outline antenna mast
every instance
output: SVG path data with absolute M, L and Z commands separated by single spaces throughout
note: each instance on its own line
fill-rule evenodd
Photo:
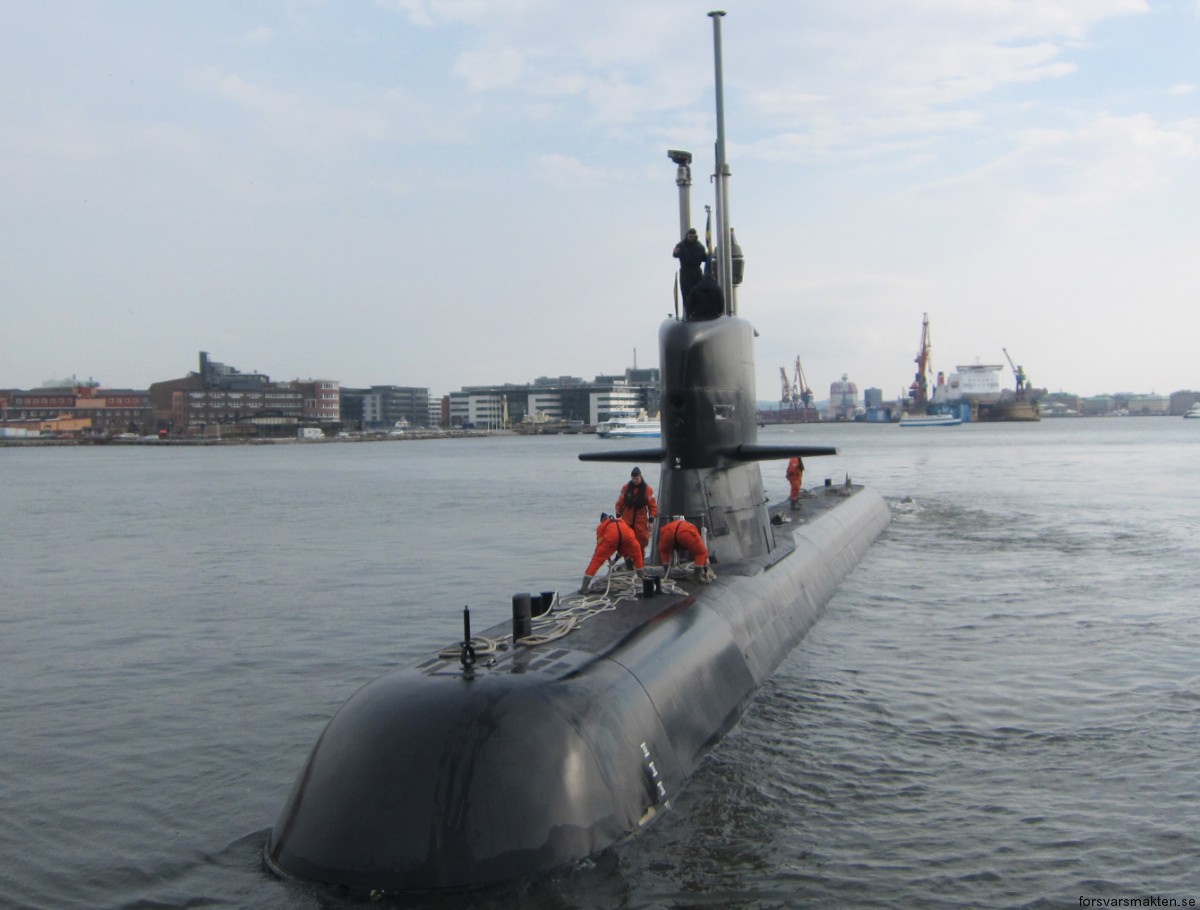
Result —
M 724 293 L 726 315 L 736 315 L 737 310 L 733 276 L 733 246 L 730 225 L 728 183 L 730 172 L 726 157 L 721 32 L 721 20 L 725 13 L 722 9 L 708 13 L 713 21 L 717 131 L 716 154 L 716 175 L 718 279 Z

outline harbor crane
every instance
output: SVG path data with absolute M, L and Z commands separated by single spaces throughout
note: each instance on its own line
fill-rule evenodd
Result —
M 814 393 L 808 385 L 806 381 L 799 356 L 797 356 L 795 363 L 795 381 L 793 386 L 794 394 L 798 394 L 804 408 L 811 408 L 814 400 Z
M 790 381 L 785 367 L 780 367 L 781 383 L 781 395 L 780 402 L 781 406 L 789 406 L 795 409 L 795 404 L 797 393 L 795 388 Z
M 910 404 L 916 408 L 924 409 L 929 401 L 928 375 L 931 369 L 930 361 L 931 347 L 928 316 L 925 312 L 923 319 L 921 338 L 917 357 L 915 359 L 917 370 L 913 383 L 909 387 L 908 396 Z
M 1006 348 L 1002 348 L 1006 358 L 1014 375 L 1017 394 L 1027 390 L 1029 385 L 1028 378 L 1021 365 L 1014 365 L 1013 361 Z
M 801 408 L 807 409 L 811 407 L 814 398 L 814 394 L 806 381 L 799 356 L 796 357 L 793 376 L 790 380 L 785 367 L 780 367 L 781 385 L 781 405 L 789 406 L 793 410 Z

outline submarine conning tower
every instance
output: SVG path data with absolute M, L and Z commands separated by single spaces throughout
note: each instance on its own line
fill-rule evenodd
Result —
M 757 434 L 752 326 L 740 317 L 721 315 L 711 319 L 667 320 L 659 332 L 662 393 L 662 432 L 664 447 L 658 504 L 662 513 L 684 515 L 706 526 L 712 550 L 723 563 L 762 555 L 774 549 L 775 541 L 758 463 L 745 461 L 741 453 L 756 443 Z M 701 285 L 693 294 L 701 294 L 706 289 Z

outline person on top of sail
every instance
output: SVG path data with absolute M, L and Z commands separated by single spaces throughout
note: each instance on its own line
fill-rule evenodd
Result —
M 658 545 L 660 560 L 664 566 L 669 566 L 674 550 L 679 549 L 687 551 L 694 559 L 696 580 L 708 583 L 713 576 L 708 564 L 708 552 L 701 532 L 695 525 L 680 516 L 673 516 L 671 521 L 659 528 Z
M 699 242 L 696 228 L 689 228 L 684 239 L 675 245 L 672 256 L 680 260 L 679 276 L 681 297 L 685 306 L 692 290 L 703 278 L 702 268 L 708 260 L 708 252 L 703 243 Z
M 596 571 L 614 554 L 619 554 L 633 563 L 639 577 L 644 576 L 644 557 L 643 550 L 632 528 L 618 516 L 601 513 L 600 522 L 596 530 L 596 545 L 592 559 L 585 571 L 579 593 L 587 594 Z
M 657 518 L 658 510 L 653 488 L 644 482 L 639 467 L 633 467 L 629 482 L 622 486 L 613 511 L 624 520 L 634 531 L 644 551 L 650 539 L 650 524 Z
M 804 467 L 801 457 L 793 457 L 789 462 L 785 474 L 786 478 L 790 483 L 790 490 L 789 497 L 792 510 L 799 509 L 799 499 L 801 488 L 802 478 Z

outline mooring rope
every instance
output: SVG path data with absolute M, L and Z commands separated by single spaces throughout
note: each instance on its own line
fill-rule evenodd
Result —
M 618 568 L 613 564 L 604 578 L 604 588 L 588 594 L 560 594 L 548 611 L 532 619 L 532 630 L 530 635 L 517 640 L 517 644 L 528 646 L 545 644 L 564 637 L 585 622 L 596 616 L 617 609 L 620 600 L 633 599 L 642 593 L 642 580 L 634 570 Z M 469 642 L 478 660 L 512 646 L 512 632 L 497 639 L 476 635 Z M 673 562 L 661 582 L 663 594 L 682 594 L 687 593 L 673 580 L 692 576 L 692 563 L 677 564 Z M 462 650 L 462 643 L 439 650 L 439 657 L 446 660 L 458 658 Z

